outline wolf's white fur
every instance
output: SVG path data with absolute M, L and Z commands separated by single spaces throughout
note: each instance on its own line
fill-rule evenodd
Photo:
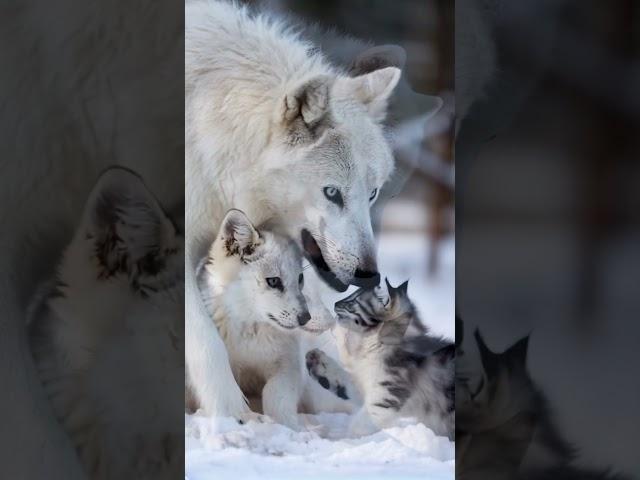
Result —
M 233 377 L 225 347 L 198 294 L 195 269 L 213 239 L 224 214 L 230 208 L 241 208 L 257 225 L 267 222 L 302 246 L 301 233 L 304 228 L 312 235 L 333 275 L 342 284 L 353 283 L 356 270 L 376 271 L 375 250 L 369 207 L 392 170 L 393 158 L 378 121 L 383 117 L 387 100 L 400 76 L 400 69 L 390 67 L 352 78 L 328 64 L 321 55 L 284 25 L 265 16 L 252 16 L 244 9 L 228 3 L 199 1 L 186 4 L 185 56 L 186 221 L 188 240 L 186 246 L 186 361 L 190 379 L 200 404 L 210 414 L 240 416 L 248 411 L 241 392 Z M 322 189 L 328 186 L 339 188 L 344 198 L 344 209 L 328 200 Z
M 240 211 L 232 210 L 224 218 L 218 236 L 211 247 L 202 274 L 203 295 L 228 351 L 234 376 L 246 396 L 260 399 L 263 412 L 274 420 L 295 429 L 300 429 L 297 414 L 306 380 L 302 367 L 300 329 L 317 332 L 331 328 L 335 322 L 330 313 L 321 307 L 309 321 L 301 325 L 295 316 L 308 308 L 302 293 L 303 288 L 301 258 L 291 241 L 265 230 L 257 231 Z M 279 277 L 283 286 L 283 291 L 269 287 L 264 280 L 270 277 Z M 251 252 L 245 255 L 242 250 Z

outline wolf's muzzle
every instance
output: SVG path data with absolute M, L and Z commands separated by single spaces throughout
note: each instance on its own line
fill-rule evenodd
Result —
M 354 285 L 361 287 L 368 288 L 372 288 L 378 286 L 380 282 L 380 276 L 379 272 L 375 271 L 371 271 L 356 269 L 354 276 L 351 282 Z

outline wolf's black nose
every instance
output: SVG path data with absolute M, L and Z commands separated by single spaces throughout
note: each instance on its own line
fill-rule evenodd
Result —
M 306 311 L 305 312 L 298 314 L 297 319 L 300 326 L 304 326 L 307 322 L 308 323 L 311 318 L 310 312 Z
M 380 274 L 376 271 L 367 271 L 359 269 L 356 269 L 352 283 L 354 285 L 366 288 L 372 288 L 380 284 Z

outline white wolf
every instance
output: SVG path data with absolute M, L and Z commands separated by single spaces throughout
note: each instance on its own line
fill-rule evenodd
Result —
M 200 1 L 186 4 L 185 60 L 186 222 L 186 365 L 197 400 L 208 414 L 243 416 L 248 410 L 239 387 L 234 381 L 225 347 L 198 293 L 195 269 L 216 235 L 216 228 L 229 208 L 239 208 L 258 225 L 268 222 L 271 228 L 293 239 L 326 282 L 341 292 L 351 284 L 366 286 L 378 284 L 379 278 L 369 209 L 393 168 L 393 157 L 380 123 L 384 119 L 387 102 L 402 74 L 398 68 L 374 62 L 380 69 L 352 77 L 328 63 L 313 45 L 303 42 L 285 24 L 229 3 Z
M 234 375 L 245 395 L 256 403 L 263 412 L 274 420 L 295 429 L 300 429 L 297 413 L 301 404 L 307 377 L 303 370 L 302 349 L 305 343 L 300 331 L 319 333 L 332 327 L 336 323 L 330 313 L 319 305 L 313 310 L 303 294 L 304 278 L 301 258 L 289 239 L 253 226 L 247 217 L 238 210 L 231 210 L 224 218 L 217 237 L 210 249 L 200 277 L 203 296 L 228 350 Z

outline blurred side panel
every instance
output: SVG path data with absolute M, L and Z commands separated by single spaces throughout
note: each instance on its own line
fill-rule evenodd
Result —
M 636 444 L 640 382 L 637 375 L 640 302 L 640 175 L 638 126 L 640 117 L 640 4 L 627 0 L 607 2 L 566 0 L 552 1 L 457 0 L 456 5 L 456 237 L 456 303 L 460 321 L 456 334 L 461 341 L 457 373 L 457 477 L 462 478 L 616 478 L 634 478 L 640 470 Z
M 140 478 L 153 471 L 153 478 L 180 478 L 183 474 L 183 330 L 181 237 L 184 212 L 184 80 L 183 3 L 177 0 L 92 2 L 66 0 L 59 2 L 6 0 L 0 6 L 0 189 L 0 386 L 0 477 L 25 479 Z

